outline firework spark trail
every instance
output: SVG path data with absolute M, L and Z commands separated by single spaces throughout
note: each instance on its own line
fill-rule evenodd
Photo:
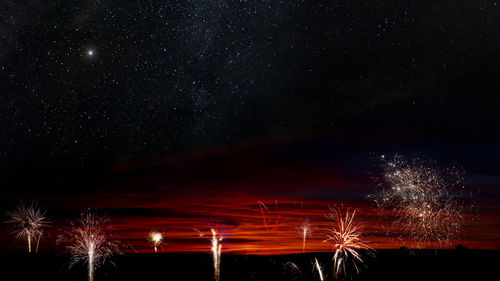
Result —
M 218 235 L 216 231 L 217 230 L 211 229 L 212 235 L 212 240 L 211 238 L 212 247 L 211 249 L 213 257 L 214 273 L 214 277 L 216 281 L 220 281 L 220 265 L 221 253 L 222 245 L 221 243 L 223 238 L 220 234 Z
M 358 274 L 360 271 L 360 265 L 364 263 L 361 253 L 357 250 L 366 249 L 372 252 L 372 248 L 368 246 L 366 241 L 361 238 L 361 233 L 364 227 L 364 224 L 356 219 L 357 210 L 352 211 L 348 209 L 345 211 L 345 215 L 343 215 L 340 209 L 330 207 L 330 212 L 326 216 L 329 221 L 329 227 L 327 230 L 327 238 L 323 241 L 331 244 L 335 249 L 335 253 L 333 259 L 334 271 L 334 275 L 336 279 L 338 278 L 340 273 L 344 273 L 344 277 L 347 277 L 348 270 L 348 265 L 352 265 Z
M 13 231 L 17 238 L 20 239 L 26 240 L 28 244 L 28 250 L 31 254 L 32 250 L 32 242 L 36 240 L 36 253 L 38 250 L 39 242 L 43 234 L 43 228 L 47 226 L 49 222 L 47 220 L 45 216 L 46 212 L 38 207 L 34 200 L 30 205 L 25 205 L 22 203 L 14 210 L 8 213 L 10 219 L 6 222 L 12 225 L 14 229 Z
M 266 231 L 266 233 L 273 233 L 277 232 L 279 227 L 284 223 L 285 223 L 287 219 L 286 218 L 282 218 L 281 213 L 277 213 L 277 218 L 274 219 L 271 213 L 271 211 L 262 201 L 258 201 L 258 203 L 261 215 Z M 276 209 L 278 209 L 278 204 L 276 200 L 275 203 Z M 266 212 L 272 216 L 266 218 Z
M 373 198 L 380 210 L 390 209 L 394 214 L 390 232 L 398 234 L 400 240 L 404 242 L 408 240 L 415 246 L 419 247 L 429 242 L 436 241 L 442 246 L 448 245 L 451 241 L 459 236 L 468 211 L 473 209 L 473 205 L 468 203 L 472 198 L 466 194 L 461 170 L 456 167 L 452 167 L 445 169 L 440 169 L 430 164 L 426 164 L 417 158 L 412 161 L 406 161 L 402 156 L 395 156 L 392 160 L 384 162 L 384 178 L 390 187 L 381 189 Z
M 149 233 L 148 240 L 153 244 L 155 252 L 157 252 L 157 248 L 162 244 L 164 239 L 162 233 L 154 231 L 152 231 Z
M 108 239 L 109 234 L 105 231 L 109 224 L 109 220 L 105 217 L 99 217 L 89 212 L 84 212 L 77 224 L 72 224 L 70 230 L 66 231 L 65 235 L 60 235 L 58 241 L 69 243 L 67 248 L 71 254 L 71 258 L 70 267 L 79 262 L 85 262 L 88 266 L 88 280 L 93 281 L 95 269 L 101 266 L 110 258 L 113 253 L 119 253 L 119 248 L 117 243 Z
M 263 205 L 265 208 L 265 205 L 260 201 L 258 201 L 258 202 L 260 209 L 261 214 L 263 221 L 266 231 L 267 233 L 268 231 L 267 224 L 265 216 L 263 209 Z
M 316 257 L 315 259 L 315 267 L 318 272 L 320 280 L 321 281 L 325 280 L 324 279 L 323 272 L 322 273 L 322 268 L 317 259 Z

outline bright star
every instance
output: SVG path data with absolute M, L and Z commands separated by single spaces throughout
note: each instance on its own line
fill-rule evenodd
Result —
M 90 48 L 87 52 L 87 56 L 88 56 L 90 57 L 94 55 L 94 51 L 91 49 Z

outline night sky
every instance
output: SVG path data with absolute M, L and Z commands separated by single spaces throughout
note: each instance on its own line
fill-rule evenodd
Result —
M 377 230 L 380 221 L 367 197 L 381 182 L 380 156 L 397 154 L 434 160 L 439 165 L 459 164 L 464 169 L 467 187 L 478 196 L 478 219 L 465 226 L 463 238 L 457 242 L 471 248 L 500 249 L 500 4 L 495 1 L 244 1 L 101 1 L 4 1 L 0 3 L 0 163 L 1 209 L 3 213 L 21 201 L 37 200 L 48 212 L 52 225 L 42 250 L 58 249 L 54 241 L 58 231 L 84 209 L 93 208 L 110 217 L 116 234 L 139 251 L 153 251 L 144 239 L 152 228 L 165 231 L 168 244 L 163 250 L 185 252 L 206 250 L 207 241 L 197 238 L 194 229 L 207 230 L 214 224 L 221 225 L 228 238 L 227 251 L 247 253 L 300 252 L 300 239 L 294 228 L 306 215 L 321 227 L 328 204 L 343 204 L 360 209 L 376 248 L 395 248 L 401 246 Z M 263 237 L 258 200 L 277 207 L 288 220 L 282 227 L 279 242 Z M 4 223 L 0 228 L 0 248 L 15 251 L 23 249 L 22 241 L 15 244 Z M 310 250 L 325 251 L 319 229 L 312 237 Z

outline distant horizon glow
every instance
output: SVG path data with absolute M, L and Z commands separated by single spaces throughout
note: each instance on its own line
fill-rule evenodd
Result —
M 155 252 L 149 241 L 145 241 L 143 237 L 154 226 L 159 226 L 168 231 L 169 246 L 163 249 L 162 253 L 205 253 L 210 250 L 210 245 L 203 239 L 199 239 L 199 234 L 193 229 L 208 229 L 207 220 L 214 219 L 226 225 L 224 230 L 225 254 L 254 254 L 258 255 L 303 253 L 314 252 L 327 252 L 331 250 L 323 241 L 325 237 L 324 233 L 327 226 L 327 220 L 323 214 L 328 211 L 327 202 L 304 202 L 304 208 L 293 207 L 293 201 L 279 200 L 282 214 L 289 219 L 282 226 L 280 230 L 269 236 L 261 222 L 261 217 L 254 200 L 233 200 L 233 204 L 229 206 L 224 202 L 227 198 L 223 198 L 218 202 L 205 202 L 199 199 L 190 203 L 179 200 L 174 200 L 158 205 L 135 205 L 136 210 L 158 210 L 158 216 L 150 215 L 139 217 L 132 215 L 110 215 L 111 224 L 117 240 L 131 244 L 135 252 L 142 253 L 151 253 Z M 401 243 L 399 240 L 386 236 L 380 223 L 375 209 L 363 202 L 344 202 L 344 206 L 350 206 L 360 209 L 358 216 L 366 222 L 365 240 L 369 241 L 369 246 L 375 249 L 396 249 L 402 247 L 441 248 L 439 242 L 423 244 Z M 451 241 L 449 248 L 455 248 L 459 243 L 468 248 L 481 249 L 498 249 L 500 245 L 499 241 L 484 241 L 473 233 L 478 230 L 472 226 L 466 226 L 463 239 Z M 312 225 L 316 229 L 307 240 L 307 248 L 303 251 L 302 237 L 297 234 L 296 225 L 301 222 L 304 214 L 311 218 Z M 50 230 L 50 237 L 41 241 L 40 250 L 42 252 L 53 248 L 62 252 L 51 239 L 57 235 L 57 230 L 68 224 L 65 220 L 59 220 L 57 226 Z M 184 210 L 175 217 L 168 215 L 162 216 L 162 212 L 169 211 L 165 209 L 174 209 Z M 211 217 L 199 214 L 210 208 Z M 15 244 L 15 248 L 20 252 L 24 249 L 21 244 Z M 107 211 L 111 213 L 120 208 L 116 207 Z
M 146 238 L 151 230 L 161 231 L 169 245 L 161 248 L 161 253 L 206 253 L 210 251 L 210 246 L 205 239 L 201 239 L 199 230 L 208 233 L 212 224 L 223 225 L 224 241 L 223 254 L 254 254 L 258 255 L 318 252 L 331 252 L 329 246 L 324 243 L 327 221 L 325 217 L 329 205 L 341 205 L 346 208 L 359 209 L 358 217 L 366 224 L 364 238 L 373 249 L 422 248 L 444 248 L 437 241 L 418 245 L 406 238 L 387 236 L 388 225 L 384 218 L 380 216 L 379 207 L 368 198 L 384 181 L 383 174 L 372 168 L 374 164 L 361 160 L 348 167 L 343 166 L 347 161 L 347 156 L 327 157 L 327 160 L 316 159 L 304 161 L 284 162 L 269 160 L 272 150 L 260 144 L 253 149 L 245 148 L 221 155 L 219 151 L 209 154 L 152 160 L 145 162 L 119 162 L 96 178 L 92 174 L 75 176 L 62 174 L 60 178 L 48 177 L 46 186 L 42 183 L 35 185 L 40 189 L 54 191 L 39 194 L 36 199 L 54 224 L 40 242 L 40 252 L 54 251 L 63 252 L 53 238 L 83 211 L 89 208 L 109 217 L 115 238 L 135 249 L 123 252 L 154 253 L 154 247 Z M 446 248 L 454 248 L 460 244 L 471 249 L 500 249 L 500 218 L 494 202 L 487 199 L 495 196 L 495 183 L 488 186 L 479 185 L 477 181 L 472 181 L 465 187 L 475 193 L 481 187 L 477 217 L 466 218 L 463 230 L 459 237 L 450 241 Z M 22 252 L 25 246 L 21 241 L 15 242 L 5 224 L 0 224 L 0 243 L 5 250 Z M 14 205 L 20 198 L 10 197 L 1 199 L 2 206 Z M 311 231 L 307 231 L 305 245 L 303 227 L 305 220 L 310 222 Z M 383 210 L 387 216 L 398 216 L 390 210 Z

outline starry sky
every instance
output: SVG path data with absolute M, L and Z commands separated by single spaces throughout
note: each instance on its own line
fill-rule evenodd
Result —
M 429 158 L 444 164 L 457 162 L 464 166 L 469 187 L 480 192 L 481 222 L 469 226 L 464 245 L 480 248 L 498 248 L 500 189 L 500 94 L 500 8 L 496 1 L 297 1 L 187 1 L 71 1 L 4 1 L 0 5 L 0 176 L 2 211 L 22 199 L 36 198 L 51 211 L 55 225 L 89 207 L 106 211 L 116 221 L 117 232 L 141 249 L 144 234 L 156 226 L 172 234 L 171 248 L 181 252 L 198 249 L 190 237 L 193 228 L 207 227 L 207 221 L 226 223 L 235 251 L 254 252 L 252 241 L 259 241 L 257 201 L 280 202 L 290 218 L 285 228 L 290 240 L 301 208 L 318 221 L 329 202 L 342 202 L 361 208 L 369 219 L 372 210 L 366 198 L 381 178 L 377 160 L 381 154 L 399 154 Z M 374 232 L 379 247 L 399 247 Z M 277 248 L 284 253 L 296 251 L 287 244 Z M 1 242 L 11 238 L 2 230 Z M 321 246 L 319 237 L 315 251 Z

